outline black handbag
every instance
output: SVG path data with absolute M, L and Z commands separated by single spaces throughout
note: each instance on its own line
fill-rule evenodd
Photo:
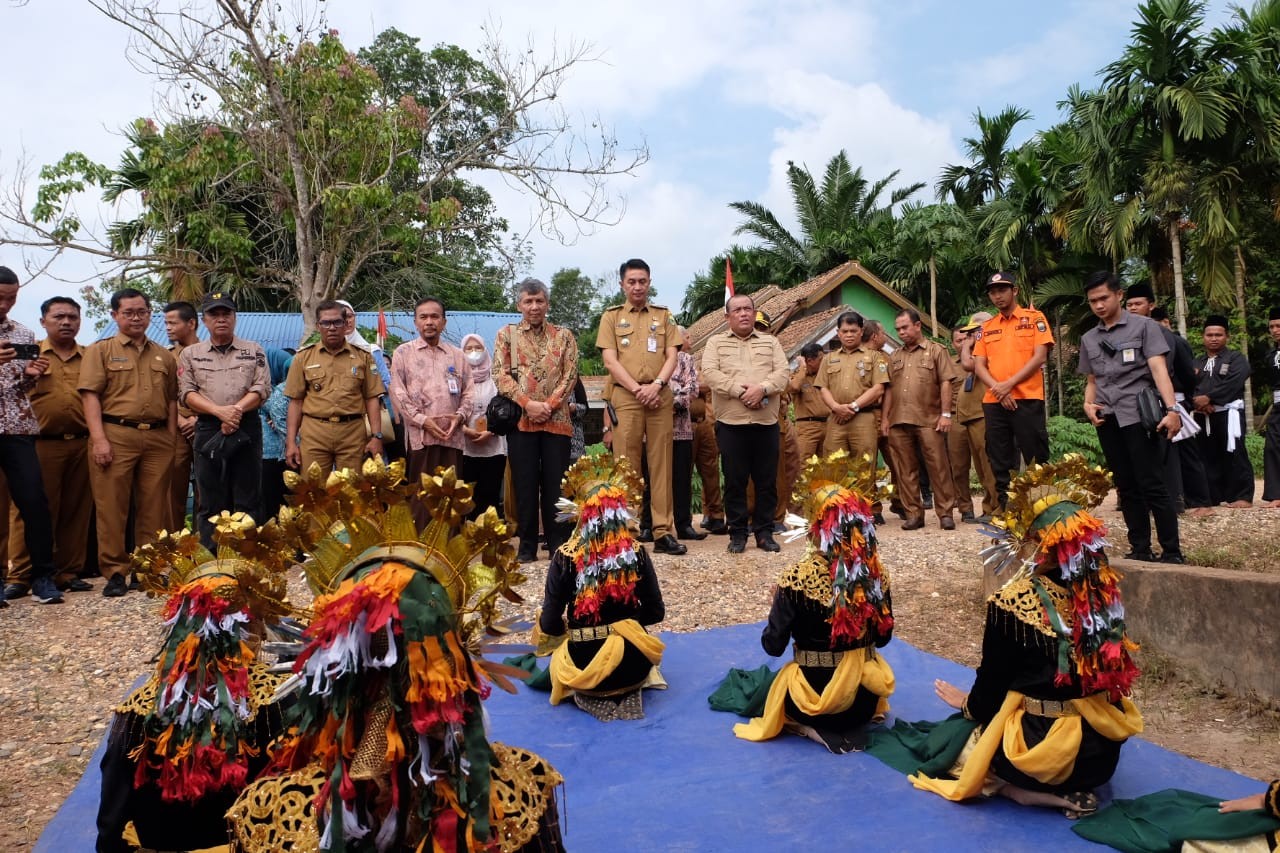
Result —
M 1166 412 L 1165 406 L 1154 387 L 1147 386 L 1138 392 L 1136 399 L 1140 423 L 1143 429 L 1149 433 L 1154 433 L 1165 416 Z
M 486 429 L 497 436 L 505 436 L 517 430 L 519 421 L 524 415 L 523 409 L 514 399 L 498 393 L 490 400 L 486 409 Z M 516 380 L 514 335 L 515 327 L 509 325 L 510 366 L 509 371 L 513 380 Z

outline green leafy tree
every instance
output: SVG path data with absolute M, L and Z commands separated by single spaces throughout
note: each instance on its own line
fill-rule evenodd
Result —
M 571 329 L 576 335 L 597 328 L 590 322 L 600 298 L 603 282 L 593 280 L 575 268 L 562 268 L 552 275 L 550 286 L 550 304 L 548 318 L 553 324 Z
M 965 138 L 962 144 L 970 163 L 963 165 L 949 165 L 944 168 L 935 189 L 939 201 L 949 200 L 963 210 L 971 210 L 990 200 L 1000 198 L 1011 176 L 1013 161 L 1012 135 L 1017 125 L 1032 118 L 1030 111 L 1010 105 L 994 116 L 987 116 L 979 109 L 973 117 L 980 135 Z
M 725 272 L 725 263 L 728 259 L 732 265 L 736 293 L 750 294 L 780 279 L 775 274 L 765 251 L 757 247 L 742 247 L 736 245 L 710 259 L 706 272 L 697 274 L 686 289 L 678 322 L 687 327 L 710 312 L 723 310 L 726 279 Z

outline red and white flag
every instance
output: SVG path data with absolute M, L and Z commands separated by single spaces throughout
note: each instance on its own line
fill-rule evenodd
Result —
M 725 266 L 725 306 L 727 307 L 729 301 L 735 294 L 731 263 L 730 259 L 726 257 Z
M 387 335 L 387 324 L 384 311 L 379 310 L 378 314 L 377 329 L 377 343 L 380 348 L 385 349 L 385 343 Z

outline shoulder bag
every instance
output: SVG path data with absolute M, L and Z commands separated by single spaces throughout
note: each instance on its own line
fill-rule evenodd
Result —
M 499 393 L 490 400 L 486 409 L 487 431 L 499 436 L 505 436 L 517 429 L 518 424 L 524 413 L 522 407 L 512 398 Z M 516 328 L 513 323 L 507 327 L 509 332 L 509 350 L 510 356 L 509 372 L 513 380 L 517 380 L 515 343 L 514 339 Z

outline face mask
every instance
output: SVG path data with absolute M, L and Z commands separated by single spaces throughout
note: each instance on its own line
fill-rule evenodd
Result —
M 471 366 L 479 366 L 483 361 L 486 354 L 482 351 L 470 351 L 465 353 L 466 359 Z

